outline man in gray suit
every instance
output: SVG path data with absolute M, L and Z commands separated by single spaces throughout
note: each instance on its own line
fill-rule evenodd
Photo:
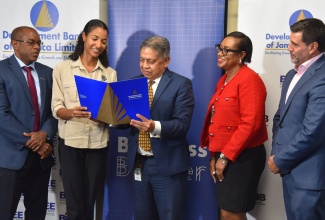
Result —
M 290 70 L 287 74 L 283 84 L 279 108 L 276 113 L 273 120 L 273 131 L 272 152 L 268 162 L 270 170 L 274 173 L 282 175 L 284 201 L 288 220 L 321 220 L 325 219 L 325 114 L 325 58 L 324 54 L 325 48 L 325 24 L 319 19 L 312 18 L 299 21 L 291 26 L 290 43 L 288 47 L 290 54 L 291 60 L 295 65 L 294 69 Z
M 138 114 L 139 120 L 131 120 L 131 132 L 129 140 L 127 164 L 129 170 L 134 170 L 134 199 L 135 207 L 134 214 L 135 220 L 155 220 L 157 219 L 180 220 L 184 219 L 186 197 L 187 179 L 187 170 L 189 167 L 189 153 L 186 135 L 190 125 L 194 106 L 194 98 L 191 81 L 187 78 L 169 70 L 168 66 L 170 59 L 170 47 L 169 42 L 166 38 L 159 36 L 153 36 L 144 40 L 140 47 L 140 68 L 142 73 L 152 85 L 153 98 L 150 109 L 150 120 Z M 147 136 L 149 144 L 144 143 L 141 139 L 145 132 Z
M 0 220 L 12 220 L 14 216 L 21 194 L 24 194 L 24 204 L 26 209 L 24 217 L 25 220 L 44 220 L 46 215 L 47 205 L 48 185 L 51 169 L 54 162 L 52 151 L 51 141 L 57 130 L 57 121 L 53 118 L 51 110 L 52 80 L 52 69 L 42 64 L 35 62 L 39 55 L 42 43 L 39 35 L 35 29 L 23 26 L 13 30 L 11 37 L 11 43 L 14 50 L 14 55 L 7 59 L 0 61 L 0 170 Z

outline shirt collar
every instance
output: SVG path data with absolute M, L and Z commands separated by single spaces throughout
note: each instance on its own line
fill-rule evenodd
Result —
M 35 62 L 30 63 L 32 64 L 27 65 L 24 63 L 14 54 L 14 56 L 19 64 L 21 68 L 25 66 L 28 66 L 33 68 L 34 71 L 35 69 Z
M 79 56 L 78 60 L 77 60 L 72 63 L 72 67 L 79 67 L 81 69 L 85 69 L 85 68 L 82 63 L 80 58 Z M 103 69 L 101 70 L 105 69 L 103 65 L 101 63 L 99 59 L 98 60 L 96 66 L 94 69 L 95 70 L 98 68 Z
M 161 76 L 151 81 L 154 81 L 156 85 L 158 85 L 161 79 L 163 74 Z M 148 78 L 148 83 L 150 81 Z
M 324 54 L 322 53 L 320 53 L 320 54 L 310 59 L 303 63 L 299 66 L 297 67 L 295 66 L 294 68 L 298 73 L 298 69 L 299 71 L 302 70 L 306 70 L 315 62 Z

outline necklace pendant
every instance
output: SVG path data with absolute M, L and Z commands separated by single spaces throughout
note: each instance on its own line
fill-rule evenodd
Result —
M 224 85 L 227 85 L 228 79 L 228 78 L 227 76 L 224 82 Z

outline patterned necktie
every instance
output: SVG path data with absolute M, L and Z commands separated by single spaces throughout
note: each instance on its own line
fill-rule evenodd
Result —
M 141 131 L 139 131 L 139 146 L 145 151 L 151 151 L 151 147 L 150 138 L 149 132 Z M 150 107 L 153 99 L 153 92 L 152 85 L 156 82 L 151 80 L 150 80 L 148 84 L 148 91 L 149 101 L 149 105 Z
M 25 66 L 21 68 L 24 69 L 27 73 L 27 80 L 31 96 L 34 109 L 35 113 L 34 124 L 33 131 L 37 131 L 39 130 L 40 122 L 40 112 L 38 102 L 37 93 L 35 84 L 34 79 L 31 73 L 31 67 L 30 67 Z

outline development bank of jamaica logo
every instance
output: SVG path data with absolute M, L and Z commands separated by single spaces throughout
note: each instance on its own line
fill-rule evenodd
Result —
M 30 18 L 32 23 L 37 30 L 41 31 L 46 32 L 51 30 L 57 25 L 59 17 L 58 9 L 56 7 L 53 3 L 49 1 L 44 0 L 36 3 L 32 8 L 30 14 Z
M 104 93 L 98 113 L 97 118 L 105 122 L 110 122 L 117 123 L 126 124 L 130 122 L 130 118 L 127 114 L 126 110 L 123 105 L 120 101 L 119 98 L 114 92 L 111 86 L 108 86 L 105 93 Z M 111 114 L 107 113 L 111 112 Z
M 137 99 L 141 99 L 142 98 L 142 94 L 139 94 L 136 89 L 134 89 L 132 95 L 127 97 L 130 99 L 128 100 Z
M 301 9 L 302 10 L 295 11 L 291 16 L 289 20 L 289 26 L 290 26 L 297 22 L 298 21 L 308 18 L 313 18 L 313 16 L 309 11 Z

